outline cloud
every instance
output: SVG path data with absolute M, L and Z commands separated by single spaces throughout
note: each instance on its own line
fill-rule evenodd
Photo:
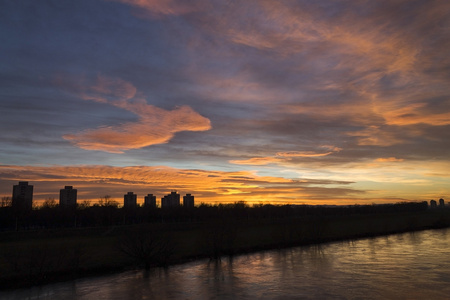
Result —
M 343 149 L 338 147 L 332 146 L 321 146 L 321 148 L 326 148 L 332 151 L 325 152 L 305 151 L 298 151 L 280 152 L 276 154 L 277 156 L 284 157 L 320 157 L 327 156 L 336 152 L 338 152 L 342 150 Z
M 251 171 L 235 171 L 231 172 L 188 169 L 179 169 L 163 166 L 139 166 L 119 167 L 91 165 L 59 166 L 8 166 L 2 165 L 0 169 L 0 179 L 11 184 L 16 184 L 16 181 L 28 181 L 35 186 L 36 200 L 43 200 L 47 197 L 54 197 L 64 185 L 72 185 L 79 190 L 80 200 L 86 199 L 95 201 L 105 195 L 109 195 L 117 201 L 122 202 L 124 193 L 131 191 L 137 193 L 140 200 L 148 193 L 152 193 L 160 197 L 174 189 L 182 193 L 191 193 L 195 195 L 197 203 L 203 202 L 216 203 L 226 203 L 244 200 L 250 203 L 257 203 L 261 201 L 273 203 L 299 203 L 307 200 L 330 201 L 330 199 L 346 201 L 351 195 L 364 193 L 364 191 L 351 188 L 348 181 L 307 179 L 296 180 L 273 176 L 260 176 Z M 5 184 L 1 188 L 7 188 Z M 342 185 L 348 186 L 342 189 Z
M 244 160 L 230 160 L 229 162 L 233 164 L 246 165 L 265 165 L 275 163 L 279 163 L 283 161 L 282 159 L 271 157 L 255 157 L 253 158 L 252 158 Z
M 233 164 L 246 165 L 260 165 L 277 164 L 281 164 L 285 163 L 289 161 L 293 158 L 301 157 L 310 158 L 314 158 L 327 156 L 337 152 L 341 151 L 342 149 L 338 147 L 325 145 L 327 146 L 321 146 L 318 148 L 325 148 L 331 150 L 326 152 L 306 151 L 298 151 L 280 152 L 276 153 L 275 157 L 254 157 L 249 159 L 243 160 L 230 160 L 229 162 Z
M 317 153 L 313 151 L 291 151 L 289 152 L 283 152 L 277 153 L 278 156 L 287 157 L 321 157 L 329 155 L 333 153 L 334 152 Z
M 95 85 L 85 88 L 82 95 L 83 99 L 87 100 L 91 100 L 103 103 L 108 103 L 108 101 L 113 102 L 117 107 L 123 101 L 131 99 L 135 96 L 137 91 L 135 87 L 130 83 L 123 80 L 119 78 L 109 78 L 101 76 L 97 76 Z
M 392 146 L 410 141 L 422 133 L 405 126 L 402 134 L 391 133 L 398 130 L 392 127 L 425 124 L 436 126 L 449 125 L 448 105 L 437 112 L 427 106 L 432 98 L 448 99 L 448 89 L 444 88 L 448 79 L 444 72 L 432 72 L 437 68 L 435 55 L 442 56 L 444 66 L 449 64 L 443 53 L 444 46 L 442 24 L 446 24 L 446 14 L 442 11 L 448 11 L 449 4 L 437 1 L 430 4 L 423 2 L 411 6 L 405 1 L 396 2 L 382 1 L 369 5 L 364 2 L 349 5 L 332 3 L 317 5 L 309 5 L 299 0 L 295 5 L 288 1 L 249 1 L 238 6 L 231 5 L 223 10 L 220 20 L 212 25 L 207 22 L 198 23 L 200 28 L 239 46 L 242 52 L 247 51 L 256 57 L 246 61 L 244 67 L 226 76 L 209 73 L 197 75 L 200 83 L 205 83 L 204 91 L 211 97 L 218 88 L 221 92 L 216 98 L 223 100 L 243 101 L 262 104 L 281 113 L 296 114 L 310 117 L 313 122 L 327 121 L 346 122 L 357 128 L 341 133 L 343 137 L 354 136 L 358 146 Z M 431 42 L 441 46 L 429 50 Z M 238 63 L 241 58 L 239 54 L 235 54 Z M 287 85 L 296 82 L 297 88 Z M 310 74 L 303 77 L 295 74 Z M 288 79 L 280 83 L 279 78 Z
M 258 1 L 234 11 L 240 21 L 245 16 L 251 20 L 247 22 L 234 22 L 230 19 L 226 29 L 222 29 L 233 42 L 262 50 L 268 49 L 285 57 L 303 53 L 314 60 L 334 58 L 338 58 L 338 68 L 351 68 L 355 71 L 363 72 L 375 67 L 382 72 L 410 71 L 416 60 L 417 53 L 416 48 L 410 47 L 410 42 L 399 30 L 390 32 L 384 29 L 388 26 L 397 26 L 390 19 L 383 18 L 382 14 L 370 16 L 358 16 L 354 10 L 360 8 L 365 4 L 337 7 L 332 4 L 317 6 L 308 5 L 302 1 L 296 4 L 280 1 Z M 335 10 L 336 14 L 331 17 L 327 15 L 327 10 Z M 364 64 L 351 64 L 350 60 L 364 62 Z M 387 4 L 380 4 L 381 8 Z
M 405 160 L 403 159 L 401 159 L 393 157 L 389 157 L 387 158 L 378 158 L 377 157 L 376 162 L 401 162 Z
M 81 97 L 84 99 L 112 105 L 133 113 L 139 118 L 134 122 L 129 122 L 114 126 L 106 126 L 95 129 L 90 129 L 74 134 L 67 134 L 62 137 L 70 141 L 80 148 L 88 150 L 97 150 L 114 153 L 122 153 L 126 150 L 143 148 L 152 145 L 165 143 L 172 139 L 175 133 L 182 131 L 203 131 L 211 129 L 210 120 L 200 115 L 191 108 L 187 106 L 181 106 L 169 111 L 147 104 L 145 100 L 136 96 L 136 88 L 131 84 L 120 79 L 111 79 L 98 76 L 96 84 L 84 90 Z
M 410 125 L 422 123 L 431 125 L 435 126 L 439 126 L 450 125 L 450 112 L 445 110 L 443 111 L 435 112 L 429 111 L 428 106 L 429 104 L 423 102 L 421 103 L 416 103 L 408 104 L 405 106 L 399 107 L 385 108 L 385 111 L 383 115 L 386 120 L 386 124 L 399 125 Z
M 169 15 L 182 15 L 196 10 L 196 4 L 200 1 L 193 1 L 171 0 L 108 0 L 111 1 L 127 4 L 137 9 L 135 11 L 137 15 L 141 15 L 155 17 Z
M 384 127 L 377 126 L 373 125 L 366 128 L 362 130 L 353 132 L 347 132 L 347 135 L 357 137 L 358 145 L 363 146 L 383 146 L 385 147 L 403 143 L 406 139 L 405 140 L 405 136 L 399 136 L 399 134 L 393 130 L 388 130 Z

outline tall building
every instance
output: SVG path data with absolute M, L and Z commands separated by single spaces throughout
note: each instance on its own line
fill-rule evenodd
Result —
M 164 196 L 161 200 L 161 206 L 162 208 L 166 208 L 179 207 L 180 205 L 180 194 L 179 194 L 175 191 L 173 191 L 169 194 Z
M 155 196 L 152 194 L 148 194 L 148 195 L 144 197 L 144 206 L 150 208 L 156 208 L 156 196 Z
M 64 189 L 60 189 L 60 194 L 59 203 L 60 207 L 75 207 L 77 203 L 77 189 L 73 189 L 73 187 L 71 186 L 65 186 L 65 188 Z
M 128 193 L 124 195 L 124 207 L 127 208 L 135 208 L 137 205 L 137 195 L 132 192 L 128 192 Z
M 18 209 L 25 210 L 31 210 L 32 208 L 33 189 L 33 185 L 28 185 L 28 182 L 19 182 L 19 184 L 13 186 L 12 202 L 12 206 Z
M 194 207 L 194 196 L 190 194 L 185 194 L 187 195 L 183 196 L 183 206 L 186 207 L 192 207 L 190 208 Z

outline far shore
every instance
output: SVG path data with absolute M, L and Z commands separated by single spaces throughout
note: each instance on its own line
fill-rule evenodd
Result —
M 94 276 L 138 268 L 146 269 L 167 266 L 205 258 L 213 259 L 258 251 L 369 237 L 429 229 L 450 227 L 450 208 L 432 209 L 427 208 L 413 211 L 399 211 L 368 213 L 359 213 L 296 215 L 276 217 L 270 216 L 256 218 L 233 214 L 211 219 L 171 222 L 160 222 L 78 228 L 53 228 L 34 230 L 10 231 L 0 232 L 0 289 L 12 289 L 45 284 L 88 276 Z

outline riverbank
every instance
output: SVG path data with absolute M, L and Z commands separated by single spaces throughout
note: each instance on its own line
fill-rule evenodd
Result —
M 346 239 L 351 239 L 450 226 L 450 211 L 446 209 L 425 210 L 425 211 L 337 215 L 292 217 L 288 218 L 232 219 L 224 218 L 199 222 L 156 223 L 122 226 L 88 228 L 56 229 L 0 233 L 0 289 L 16 288 L 118 271 L 136 267 L 147 268 L 175 264 L 202 258 L 218 258 L 224 256 L 256 251 L 327 242 Z

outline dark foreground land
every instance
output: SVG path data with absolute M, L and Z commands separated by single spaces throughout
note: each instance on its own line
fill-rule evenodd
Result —
M 217 259 L 223 256 L 268 249 L 280 248 L 347 239 L 375 236 L 403 232 L 450 226 L 450 210 L 446 208 L 429 209 L 425 203 L 400 204 L 381 206 L 324 207 L 302 206 L 298 207 L 265 205 L 251 208 L 241 203 L 227 206 L 206 206 L 185 210 L 163 211 L 159 209 L 147 211 L 122 211 L 116 207 L 108 215 L 108 226 L 79 227 L 84 224 L 75 224 L 71 227 L 59 227 L 52 224 L 46 226 L 27 223 L 28 227 L 4 228 L 0 235 L 0 288 L 4 289 L 28 286 L 92 275 L 118 271 L 136 267 L 149 268 L 156 266 L 165 266 L 201 258 Z M 63 213 L 55 208 L 54 213 Z M 101 224 L 105 220 L 98 220 Z

